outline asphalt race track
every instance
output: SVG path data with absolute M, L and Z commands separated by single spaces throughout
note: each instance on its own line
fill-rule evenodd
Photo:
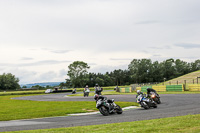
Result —
M 100 114 L 89 115 L 83 116 L 70 116 L 56 117 L 36 119 L 21 120 L 7 121 L 0 121 L 0 131 L 11 131 L 24 130 L 43 129 L 52 128 L 67 127 L 78 126 L 93 125 L 111 123 L 127 122 L 143 120 L 154 119 L 168 117 L 180 116 L 184 115 L 193 114 L 200 114 L 200 94 L 162 94 L 161 97 L 161 102 L 156 109 L 152 108 L 147 110 L 140 108 L 133 109 L 124 111 L 121 115 L 116 114 L 108 116 L 103 116 Z M 47 101 L 94 101 L 93 97 L 64 97 L 66 93 L 64 94 L 53 94 L 47 95 L 29 96 L 17 98 L 14 99 L 28 100 Z M 115 101 L 135 101 L 135 95 L 108 95 L 107 97 L 110 99 L 115 99 Z

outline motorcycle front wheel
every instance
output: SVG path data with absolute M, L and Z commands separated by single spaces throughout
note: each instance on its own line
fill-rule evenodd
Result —
M 105 116 L 108 116 L 109 115 L 109 111 L 108 110 L 105 106 L 101 106 L 99 109 L 100 113 Z
M 157 98 L 157 104 L 160 104 L 161 102 L 160 98 Z
M 118 114 L 122 114 L 123 110 L 122 109 L 118 104 L 116 108 L 116 113 Z
M 142 107 L 145 109 L 149 109 L 149 108 L 148 104 L 144 102 L 143 104 L 142 102 Z

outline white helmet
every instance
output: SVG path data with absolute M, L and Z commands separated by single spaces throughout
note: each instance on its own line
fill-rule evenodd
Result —
M 141 91 L 139 90 L 137 90 L 137 94 L 140 95 L 141 93 Z

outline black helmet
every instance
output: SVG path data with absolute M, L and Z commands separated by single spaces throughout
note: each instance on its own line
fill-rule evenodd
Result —
M 94 97 L 95 100 L 98 100 L 99 96 L 98 94 L 95 94 Z

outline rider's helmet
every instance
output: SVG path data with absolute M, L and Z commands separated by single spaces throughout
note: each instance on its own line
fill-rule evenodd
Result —
M 97 82 L 95 86 L 98 87 L 98 86 Z
M 88 87 L 88 85 L 85 86 Z
M 148 95 L 151 91 L 151 88 L 147 88 L 147 93 Z
M 98 100 L 99 96 L 98 94 L 95 94 L 94 97 L 95 100 Z
M 137 90 L 137 94 L 140 95 L 141 93 L 141 91 L 139 90 Z

